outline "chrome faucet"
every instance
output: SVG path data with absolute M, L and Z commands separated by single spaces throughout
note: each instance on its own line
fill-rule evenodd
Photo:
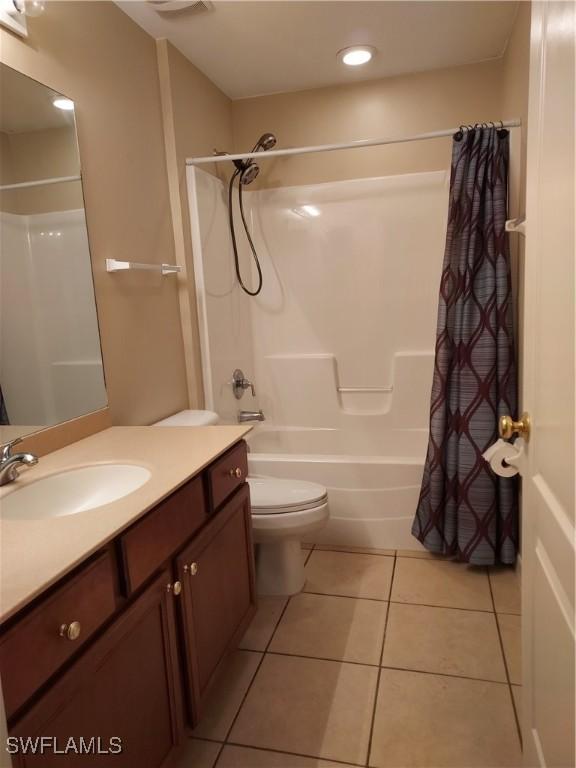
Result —
M 12 454 L 12 447 L 22 442 L 22 438 L 20 437 L 1 446 L 0 453 L 0 487 L 16 480 L 18 476 L 18 468 L 22 466 L 32 466 L 38 463 L 38 457 L 31 453 L 20 453 Z
M 241 423 L 256 421 L 263 422 L 265 419 L 265 417 L 261 409 L 257 411 L 248 411 L 240 410 L 238 413 L 238 422 Z

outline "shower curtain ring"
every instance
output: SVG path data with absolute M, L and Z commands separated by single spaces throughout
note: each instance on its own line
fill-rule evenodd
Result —
M 466 126 L 460 125 L 458 131 L 454 133 L 453 138 L 456 141 L 461 141 L 464 135 L 465 129 L 466 131 Z

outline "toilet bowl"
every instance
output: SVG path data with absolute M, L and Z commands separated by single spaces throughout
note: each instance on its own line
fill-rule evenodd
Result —
M 253 532 L 256 549 L 257 592 L 262 595 L 292 595 L 301 591 L 305 583 L 304 558 L 301 544 L 302 539 L 325 525 L 329 516 L 327 492 L 325 487 L 312 482 L 265 477 L 248 477 L 251 501 Z
M 257 592 L 262 595 L 292 595 L 301 591 L 305 582 L 303 553 L 301 544 L 303 539 L 326 524 L 329 516 L 327 492 L 324 486 L 311 482 L 270 477 L 247 477 L 250 489 L 253 535 L 256 546 L 256 566 Z M 199 410 L 186 410 L 175 414 L 156 423 L 155 426 L 203 426 L 217 424 L 219 415 L 213 411 Z

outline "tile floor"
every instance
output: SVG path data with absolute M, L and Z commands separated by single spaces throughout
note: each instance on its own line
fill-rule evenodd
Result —
M 256 616 L 211 693 L 206 715 L 173 763 L 173 768 L 332 768 L 354 766 L 381 768 L 512 768 L 521 764 L 519 729 L 516 715 L 520 706 L 520 601 L 517 575 L 509 569 L 474 569 L 418 552 L 317 546 L 305 552 L 307 580 L 304 592 L 292 598 L 261 598 Z

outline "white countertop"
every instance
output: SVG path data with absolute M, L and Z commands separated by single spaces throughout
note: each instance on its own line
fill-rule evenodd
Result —
M 75 515 L 37 520 L 0 520 L 0 623 L 11 616 L 34 598 L 205 467 L 251 430 L 251 425 L 236 426 L 178 427 L 112 427 L 45 456 L 40 459 L 37 466 L 23 470 L 16 482 L 0 488 L 0 507 L 4 496 L 44 476 L 81 466 L 108 463 L 125 463 L 143 466 L 150 470 L 152 477 L 137 490 L 111 503 Z

